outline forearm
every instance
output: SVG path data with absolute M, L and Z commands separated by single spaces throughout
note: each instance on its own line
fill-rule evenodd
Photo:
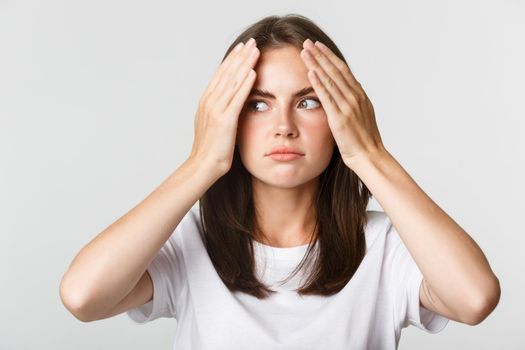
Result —
M 458 315 L 466 315 L 473 310 L 477 310 L 496 294 L 499 285 L 482 251 L 472 238 L 429 197 L 391 155 L 385 151 L 372 157 L 362 158 L 358 164 L 351 164 L 352 168 L 367 186 L 389 217 L 422 273 L 425 279 L 443 303 Z
M 132 290 L 157 253 L 173 232 L 184 216 L 196 202 L 215 181 L 215 177 L 210 177 L 210 169 L 191 161 L 186 161 L 150 194 L 141 202 L 107 228 L 84 247 L 75 257 L 61 281 L 60 290 L 61 298 L 68 308 L 78 310 L 84 314 L 95 315 L 114 306 Z

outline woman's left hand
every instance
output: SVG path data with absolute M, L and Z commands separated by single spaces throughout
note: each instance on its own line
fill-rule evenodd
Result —
M 372 104 L 361 85 L 355 78 L 347 64 L 333 53 L 330 49 L 318 41 L 315 44 L 308 38 L 303 44 L 304 49 L 301 51 L 301 55 L 309 71 L 308 77 L 327 115 L 328 123 L 345 164 L 351 169 L 356 160 L 370 157 L 382 152 L 386 152 L 376 123 Z

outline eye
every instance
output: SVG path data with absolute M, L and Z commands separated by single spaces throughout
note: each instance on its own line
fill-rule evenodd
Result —
M 250 111 L 254 111 L 258 103 L 262 103 L 265 104 L 265 102 L 261 100 L 253 100 L 248 102 L 248 108 Z M 317 98 L 311 97 L 307 97 L 299 102 L 299 106 L 300 106 L 305 102 L 309 100 L 311 101 L 315 101 L 319 106 L 321 105 L 319 100 Z M 308 108 L 311 109 L 316 108 L 315 106 L 312 108 Z
M 316 98 L 310 97 L 308 97 L 300 101 L 300 105 L 304 102 L 309 100 L 311 101 L 315 101 L 320 107 L 320 101 Z
M 248 110 L 253 111 L 255 106 L 257 106 L 258 103 L 264 103 L 264 101 L 260 100 L 251 100 L 253 101 L 249 101 L 248 106 Z

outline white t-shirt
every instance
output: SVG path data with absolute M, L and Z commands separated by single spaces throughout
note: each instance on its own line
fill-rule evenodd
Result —
M 173 233 L 148 267 L 153 283 L 153 299 L 144 305 L 127 311 L 127 315 L 135 322 L 141 324 L 163 317 L 176 318 L 174 349 L 211 349 L 215 350 L 254 349 L 355 349 L 397 349 L 402 328 L 413 325 L 429 333 L 438 333 L 448 324 L 448 319 L 419 305 L 419 291 L 423 276 L 387 215 L 380 211 L 367 210 L 368 222 L 365 229 L 367 247 L 366 254 L 354 276 L 340 292 L 331 296 L 301 296 L 292 290 L 301 285 L 301 276 L 306 276 L 303 270 L 282 286 L 278 281 L 288 276 L 301 260 L 307 249 L 307 245 L 285 248 L 272 247 L 255 241 L 258 277 L 279 292 L 263 300 L 242 292 L 230 292 L 218 275 L 208 255 L 198 231 L 200 226 L 199 201 L 184 217 Z

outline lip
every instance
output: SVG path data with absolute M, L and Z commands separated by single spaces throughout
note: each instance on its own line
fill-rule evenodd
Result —
M 277 148 L 273 148 L 270 152 L 266 154 L 266 156 L 277 155 L 285 154 L 286 155 L 291 155 L 304 156 L 304 154 L 293 148 L 289 147 L 275 147 Z
M 303 157 L 303 155 L 295 153 L 274 153 L 267 156 L 271 158 L 272 159 L 278 161 L 289 161 L 297 159 Z

